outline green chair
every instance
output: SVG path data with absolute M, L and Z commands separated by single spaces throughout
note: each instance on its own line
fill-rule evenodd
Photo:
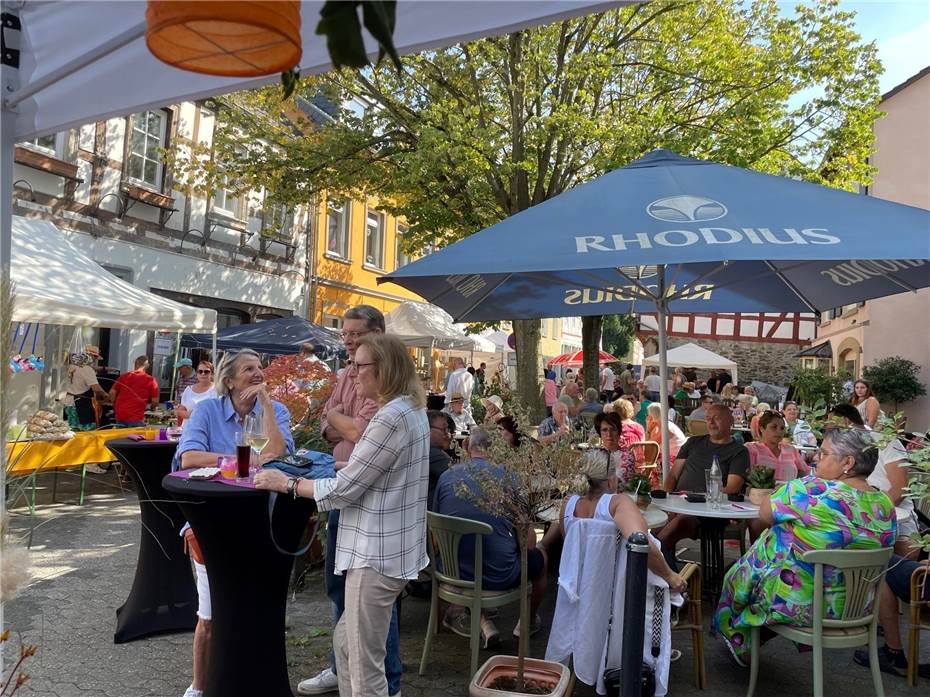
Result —
M 804 553 L 800 559 L 813 565 L 815 570 L 812 613 L 813 627 L 799 627 L 787 625 L 768 625 L 769 629 L 790 640 L 813 647 L 814 697 L 823 697 L 823 648 L 853 648 L 868 644 L 874 691 L 877 697 L 884 697 L 884 693 L 879 665 L 877 633 L 881 583 L 893 550 L 888 548 L 873 550 L 815 550 Z M 846 597 L 842 617 L 838 619 L 823 618 L 823 591 L 824 565 L 842 570 L 845 581 Z M 751 654 L 750 679 L 747 697 L 753 697 L 758 676 L 760 635 L 759 627 L 752 627 L 750 644 Z
M 477 671 L 480 636 L 480 617 L 482 608 L 500 607 L 520 600 L 520 588 L 509 591 L 483 591 L 480 571 L 482 567 L 482 536 L 492 533 L 492 527 L 487 523 L 429 512 L 427 516 L 428 535 L 427 540 L 433 575 L 429 621 L 419 671 L 423 676 L 434 635 L 438 632 L 440 618 L 439 599 L 469 608 L 471 614 L 470 631 L 471 660 L 469 678 Z M 476 572 L 474 581 L 461 579 L 459 565 L 459 547 L 462 537 L 471 534 L 475 535 L 474 568 Z M 437 562 L 442 559 L 442 571 Z

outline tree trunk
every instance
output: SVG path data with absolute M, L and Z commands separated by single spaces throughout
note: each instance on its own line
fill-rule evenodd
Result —
M 540 320 L 512 320 L 515 339 L 515 346 L 517 362 L 517 392 L 522 403 L 527 410 L 531 419 L 540 420 L 544 417 L 544 409 L 541 392 L 541 380 L 542 366 L 539 352 L 540 332 Z
M 582 339 L 584 387 L 588 388 L 592 387 L 599 391 L 600 374 L 598 358 L 603 320 L 603 316 L 584 316 L 582 320 Z

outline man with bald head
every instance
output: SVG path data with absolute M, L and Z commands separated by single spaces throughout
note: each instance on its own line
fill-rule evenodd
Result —
M 750 464 L 748 449 L 732 438 L 732 416 L 728 408 L 720 404 L 713 404 L 706 408 L 707 435 L 690 437 L 679 451 L 677 457 L 664 482 L 664 489 L 668 492 L 676 491 L 705 492 L 705 471 L 709 470 L 716 454 L 721 470 L 724 494 L 738 493 L 742 491 Z M 674 557 L 675 547 L 680 539 L 698 537 L 698 520 L 695 516 L 672 515 L 667 525 L 656 535 L 662 543 L 663 551 L 669 559 Z

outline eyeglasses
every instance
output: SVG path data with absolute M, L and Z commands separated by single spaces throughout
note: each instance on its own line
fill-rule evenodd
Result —
M 213 370 L 202 370 L 198 369 L 196 374 L 203 375 L 207 375 L 212 374 Z
M 340 332 L 340 336 L 343 341 L 350 338 L 354 340 L 371 333 L 371 330 L 365 330 L 363 331 L 344 331 Z
M 431 427 L 431 430 L 435 430 L 446 435 L 450 435 L 452 434 L 451 430 L 447 427 L 442 428 L 438 427 Z

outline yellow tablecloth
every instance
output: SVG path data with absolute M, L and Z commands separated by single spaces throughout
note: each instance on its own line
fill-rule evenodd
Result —
M 13 463 L 8 471 L 9 475 L 25 475 L 37 470 L 49 470 L 70 468 L 88 464 L 109 462 L 115 459 L 105 445 L 108 440 L 125 437 L 131 433 L 145 434 L 146 428 L 124 428 L 79 432 L 71 439 L 62 441 L 21 441 L 7 444 L 6 450 L 8 466 Z

